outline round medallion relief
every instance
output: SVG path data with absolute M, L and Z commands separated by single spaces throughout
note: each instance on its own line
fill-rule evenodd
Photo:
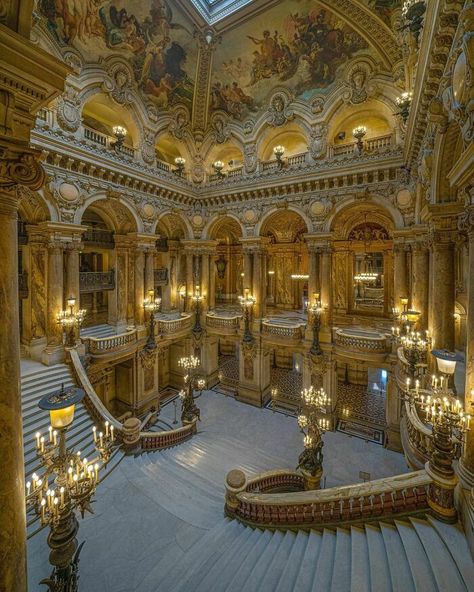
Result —
M 456 102 L 460 103 L 462 102 L 465 88 L 466 66 L 466 57 L 464 53 L 465 52 L 461 52 L 456 62 L 453 73 L 452 80 L 453 95 Z
M 244 212 L 243 217 L 245 221 L 245 222 L 250 223 L 254 222 L 256 219 L 256 214 L 254 210 L 249 209 Z
M 316 216 L 318 216 L 322 215 L 325 211 L 326 207 L 324 203 L 320 201 L 316 201 L 311 204 L 310 209 L 311 213 Z
M 406 207 L 410 205 L 412 201 L 412 196 L 409 190 L 405 189 L 401 189 L 397 194 L 397 198 L 396 199 L 398 206 L 402 207 Z
M 79 189 L 73 184 L 64 182 L 59 186 L 58 190 L 61 198 L 68 202 L 73 202 L 77 200 L 79 196 Z
M 193 216 L 192 221 L 193 226 L 198 227 L 202 227 L 204 221 L 202 216 L 198 214 L 197 214 Z
M 147 218 L 152 218 L 155 214 L 155 209 L 153 205 L 148 203 L 146 204 L 145 204 L 142 211 L 143 211 L 143 215 Z

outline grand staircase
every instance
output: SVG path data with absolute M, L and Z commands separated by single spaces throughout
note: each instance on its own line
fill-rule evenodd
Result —
M 137 590 L 160 592 L 410 592 L 468 592 L 474 589 L 474 568 L 463 532 L 458 527 L 446 525 L 431 518 L 425 520 L 412 518 L 408 521 L 397 521 L 393 524 L 381 523 L 376 526 L 354 527 L 320 532 L 264 531 L 243 526 L 237 522 L 223 519 L 187 551 L 178 556 L 165 554 Z
M 82 338 L 87 337 L 99 338 L 110 337 L 116 335 L 116 330 L 113 326 L 106 324 L 99 324 L 101 325 L 96 325 L 88 327 L 82 328 L 80 333 Z

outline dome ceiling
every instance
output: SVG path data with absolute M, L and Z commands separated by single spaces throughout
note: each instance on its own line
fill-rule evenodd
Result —
M 336 84 L 347 72 L 353 62 L 369 60 L 390 79 L 401 63 L 399 52 L 391 26 L 397 14 L 398 0 L 236 0 L 193 0 L 196 10 L 192 9 L 190 0 L 121 0 L 86 2 L 55 2 L 51 0 L 38 0 L 37 9 L 41 19 L 37 26 L 48 38 L 47 45 L 63 55 L 73 52 L 83 67 L 120 60 L 127 64 L 130 79 L 125 83 L 141 96 L 148 112 L 153 111 L 155 118 L 174 110 L 185 108 L 193 128 L 204 130 L 209 123 L 215 126 L 226 119 L 252 128 L 253 124 L 266 109 L 272 113 L 273 125 L 279 125 L 279 117 L 286 120 L 285 107 L 290 98 L 308 105 L 316 114 Z M 209 19 L 201 14 L 205 8 L 210 15 L 222 14 L 221 28 L 209 26 Z

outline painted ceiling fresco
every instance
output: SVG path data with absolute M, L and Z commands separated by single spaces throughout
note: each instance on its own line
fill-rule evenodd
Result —
M 285 2 L 263 13 L 224 35 L 215 57 L 211 93 L 211 110 L 222 110 L 238 120 L 242 119 L 266 105 L 268 95 L 275 86 L 283 85 L 292 89 L 295 95 L 303 99 L 310 99 L 315 93 L 327 90 L 335 80 L 338 70 L 359 52 L 368 48 L 366 41 L 336 15 L 312 0 L 285 0 Z
M 128 59 L 133 68 L 135 79 L 142 92 L 155 103 L 157 107 L 165 110 L 180 102 L 191 108 L 196 72 L 196 44 L 193 38 L 192 24 L 179 13 L 176 5 L 165 0 L 38 0 L 38 9 L 50 33 L 61 46 L 70 45 L 78 49 L 88 60 L 93 61 L 117 53 Z
M 394 10 L 402 6 L 402 0 L 359 0 L 367 6 L 388 25 L 392 24 L 391 23 L 391 17 Z

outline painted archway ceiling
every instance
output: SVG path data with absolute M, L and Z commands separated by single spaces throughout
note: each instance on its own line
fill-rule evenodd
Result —
M 37 9 L 40 19 L 37 25 L 49 38 L 49 44 L 65 56 L 71 48 L 83 65 L 104 64 L 118 57 L 128 63 L 132 79 L 122 83 L 140 94 L 146 104 L 153 104 L 157 118 L 182 105 L 188 110 L 190 122 L 196 119 L 196 113 L 205 111 L 208 117 L 200 117 L 195 127 L 201 127 L 216 110 L 237 121 L 253 118 L 269 106 L 270 96 L 278 89 L 283 89 L 298 100 L 312 104 L 328 95 L 350 62 L 358 59 L 369 58 L 391 77 L 401 57 L 392 27 L 398 13 L 400 0 L 258 0 L 244 4 L 241 21 L 235 18 L 241 11 L 234 13 L 231 27 L 225 31 L 225 18 L 220 36 L 212 31 L 213 39 L 208 36 L 209 27 L 202 26 L 202 19 L 194 19 L 187 0 L 107 0 L 60 2 L 52 0 L 38 0 Z M 211 47 L 212 59 L 202 57 Z

